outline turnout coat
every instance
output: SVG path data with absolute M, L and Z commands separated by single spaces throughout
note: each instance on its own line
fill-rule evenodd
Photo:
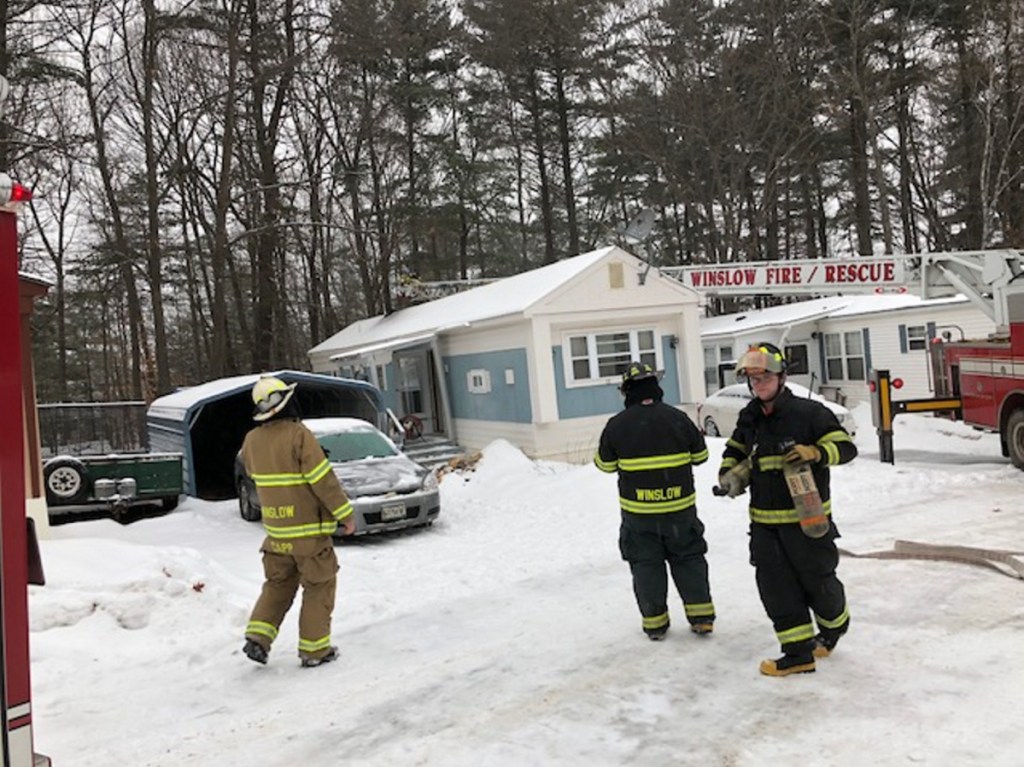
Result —
M 692 466 L 704 463 L 709 457 L 704 437 L 686 414 L 658 400 L 649 400 L 630 405 L 609 420 L 601 436 L 595 462 L 598 469 L 605 472 L 618 472 L 619 503 L 622 510 L 635 514 L 665 514 L 695 508 L 696 500 Z
M 323 537 L 333 535 L 339 523 L 354 512 L 324 452 L 311 431 L 297 419 L 276 419 L 253 429 L 246 435 L 241 451 L 245 469 L 254 482 L 262 508 L 262 520 L 266 534 L 262 551 L 299 556 L 310 555 L 323 543 Z
M 826 515 L 831 515 L 830 482 L 829 467 L 849 462 L 857 455 L 857 448 L 834 414 L 820 402 L 807 398 L 797 397 L 784 387 L 776 399 L 771 414 L 765 414 L 759 401 L 755 397 L 741 410 L 735 431 L 727 441 L 719 471 L 720 475 L 748 457 L 752 457 L 750 488 L 750 518 L 752 522 L 774 525 L 800 522 L 783 474 L 784 454 L 795 444 L 817 445 L 822 454 L 822 460 L 811 467 Z

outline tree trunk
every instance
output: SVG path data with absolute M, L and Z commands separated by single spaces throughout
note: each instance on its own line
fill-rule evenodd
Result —
M 851 173 L 850 177 L 854 200 L 854 224 L 857 240 L 857 250 L 860 255 L 868 256 L 873 254 L 871 223 L 871 201 L 868 180 L 868 131 L 865 105 L 859 95 L 854 94 L 848 100 L 851 155 Z
M 569 107 L 565 94 L 563 70 L 558 69 L 555 74 L 556 101 L 560 143 L 563 181 L 569 241 L 568 248 L 569 254 L 575 255 L 580 253 L 580 242 L 577 216 L 572 164 L 572 139 L 569 126 Z
M 527 84 L 530 98 L 533 139 L 538 175 L 542 224 L 544 236 L 544 264 L 553 263 L 556 259 L 553 226 L 553 214 L 547 173 L 541 103 L 538 78 L 535 69 L 528 73 Z
M 157 56 L 160 39 L 159 22 L 154 0 L 143 0 L 144 28 L 142 43 L 143 90 L 141 103 L 145 160 L 147 215 L 148 230 L 146 234 L 148 277 L 152 310 L 156 372 L 156 392 L 161 395 L 171 390 L 163 293 L 160 205 L 160 194 L 158 172 L 158 163 L 154 132 L 154 91 L 158 76 Z

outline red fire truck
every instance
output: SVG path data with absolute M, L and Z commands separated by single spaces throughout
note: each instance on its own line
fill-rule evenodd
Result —
M 938 338 L 931 348 L 931 360 L 936 400 L 953 400 L 937 410 L 951 408 L 954 415 L 968 424 L 1000 433 L 1003 456 L 1008 456 L 1016 467 L 1024 469 L 1024 280 L 1020 286 L 1010 286 L 997 290 L 995 297 L 1004 306 L 1006 323 L 991 339 L 976 341 L 944 342 Z M 897 412 L 906 412 L 905 405 L 897 402 L 893 404 Z
M 0 442 L 0 625 L 0 763 L 5 767 L 38 767 L 51 764 L 49 759 L 34 753 L 33 742 L 29 663 L 28 587 L 31 572 L 38 570 L 38 555 L 26 510 L 25 433 L 16 222 L 15 208 L 29 198 L 27 191 L 0 173 L 0 326 L 5 329 L 0 350 L 0 433 L 5 436 Z
M 889 370 L 873 370 L 870 382 L 874 421 L 880 440 L 882 461 L 893 463 L 892 422 L 896 415 L 907 412 L 941 412 L 973 426 L 1000 433 L 1003 454 L 1024 470 L 1024 251 L 1000 250 L 928 253 L 865 258 L 719 264 L 661 269 L 697 290 L 715 295 L 864 293 L 912 292 L 928 298 L 962 293 L 996 324 L 996 334 L 985 340 L 949 342 L 937 338 L 930 349 L 934 398 L 898 401 L 892 398 L 899 379 L 890 379 Z

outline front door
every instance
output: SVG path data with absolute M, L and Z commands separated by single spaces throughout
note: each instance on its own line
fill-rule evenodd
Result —
M 415 416 L 423 423 L 423 433 L 435 433 L 440 429 L 435 414 L 435 397 L 432 383 L 434 379 L 431 362 L 432 358 L 431 351 L 426 348 L 405 350 L 396 353 L 394 359 L 397 376 L 397 388 L 401 412 L 398 417 Z

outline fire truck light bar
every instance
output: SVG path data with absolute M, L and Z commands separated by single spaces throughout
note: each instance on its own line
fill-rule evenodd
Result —
M 14 181 L 5 173 L 0 173 L 0 211 L 11 212 L 15 212 L 20 208 L 22 204 L 31 200 L 32 196 L 31 191 L 20 183 Z

